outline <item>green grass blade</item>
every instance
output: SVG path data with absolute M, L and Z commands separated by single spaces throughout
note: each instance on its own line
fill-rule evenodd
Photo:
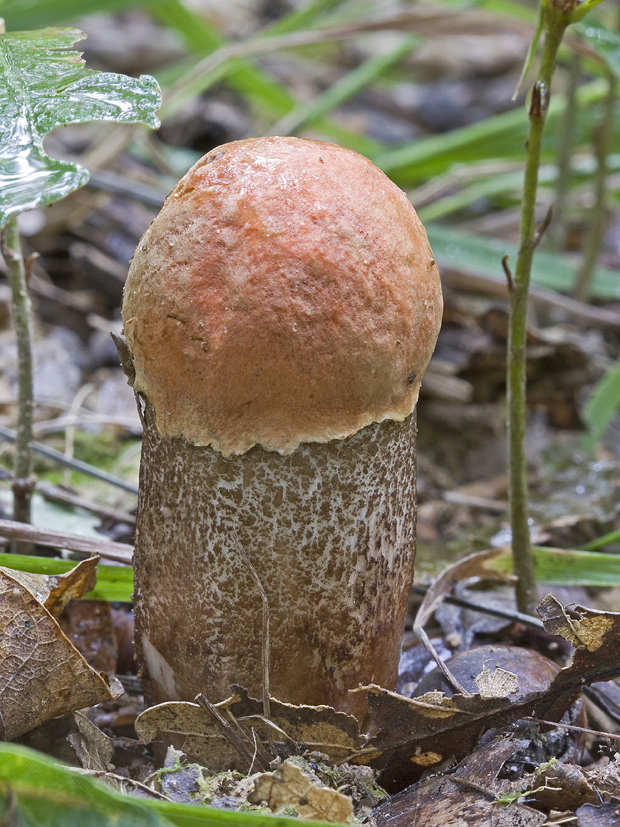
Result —
M 498 239 L 473 235 L 467 232 L 436 224 L 427 225 L 428 236 L 439 266 L 470 273 L 488 276 L 502 282 L 506 280 L 502 268 L 502 260 L 507 254 L 512 262 L 516 260 L 517 250 L 516 245 Z M 566 293 L 571 293 L 577 277 L 577 265 L 570 257 L 541 251 L 537 251 L 532 270 L 532 282 L 540 286 Z M 594 298 L 611 301 L 620 299 L 620 282 L 617 271 L 598 266 L 593 281 L 591 294 Z
M 8 789 L 15 798 L 16 818 L 9 823 L 17 823 L 22 827 L 114 827 L 169 827 L 172 823 L 160 811 L 147 807 L 139 800 L 116 792 L 91 778 L 57 764 L 51 759 L 39 753 L 21 746 L 5 743 L 0 745 L 0 778 L 6 785 L 2 791 L 4 797 Z
M 309 103 L 297 107 L 290 112 L 271 129 L 274 134 L 283 135 L 293 134 L 305 124 L 313 122 L 326 115 L 332 110 L 354 96 L 377 79 L 380 74 L 411 52 L 421 40 L 414 36 L 408 36 L 394 49 L 371 57 L 362 63 L 333 84 L 322 94 Z
M 198 77 L 179 93 L 175 92 L 175 99 L 166 105 L 163 116 L 173 114 L 188 100 L 208 89 L 210 85 L 225 77 L 232 88 L 272 117 L 281 117 L 296 106 L 296 101 L 289 91 L 265 71 L 247 59 L 233 59 L 218 67 L 214 71 Z M 152 7 L 153 14 L 160 22 L 177 31 L 193 51 L 203 57 L 224 46 L 227 42 L 225 37 L 203 17 L 195 13 L 179 0 L 154 0 Z M 323 9 L 337 6 L 343 0 L 316 0 L 306 8 L 293 12 L 266 29 L 264 33 L 269 35 L 280 34 L 309 26 L 318 20 Z M 160 81 L 166 85 L 166 74 L 159 74 Z M 186 72 L 192 70 L 187 64 Z
M 607 545 L 620 542 L 620 530 L 616 530 L 608 533 L 597 538 L 584 545 L 581 549 L 592 551 L 597 550 Z
M 620 585 L 620 555 L 595 552 L 541 547 L 533 547 L 533 552 L 537 582 L 542 584 L 568 586 L 601 587 L 616 587 Z M 512 573 L 512 559 L 509 553 L 491 562 L 492 567 L 508 573 Z
M 515 109 L 486 119 L 442 135 L 425 138 L 375 156 L 372 160 L 402 187 L 409 186 L 441 174 L 457 163 L 468 163 L 496 158 L 523 158 L 523 148 L 527 133 L 527 122 L 520 105 Z M 603 99 L 608 88 L 604 80 L 596 80 L 582 87 L 578 92 L 577 101 L 580 108 L 580 119 L 578 140 L 586 140 L 589 126 L 594 120 L 593 105 Z M 554 134 L 566 104 L 565 96 L 557 95 L 552 99 L 547 118 L 548 135 L 547 142 L 550 147 L 554 143 Z
M 123 827 L 242 827 L 298 827 L 302 823 L 307 827 L 329 827 L 325 823 L 250 812 L 235 812 L 206 807 L 132 797 L 118 792 L 98 781 L 66 767 L 46 756 L 20 745 L 0 743 L 0 778 L 5 784 L 15 798 L 16 819 L 21 827 Z
M 593 450 L 596 445 L 603 437 L 612 421 L 620 409 L 620 361 L 596 384 L 585 405 L 583 415 L 588 431 L 583 441 L 586 449 Z
M 148 6 L 152 0 L 89 0 L 86 8 L 84 0 L 0 0 L 0 16 L 4 17 L 7 31 L 20 31 L 40 28 L 52 25 L 66 24 L 84 16 L 85 12 L 91 13 L 112 13 L 138 6 L 143 7 Z
M 96 600 L 105 600 L 131 603 L 133 587 L 133 569 L 128 566 L 120 566 L 98 565 L 97 570 L 97 583 L 95 589 L 87 594 L 85 599 Z M 0 566 L 9 569 L 45 575 L 53 575 L 64 574 L 76 567 L 76 561 L 64 560 L 42 557 L 12 554 L 0 554 Z

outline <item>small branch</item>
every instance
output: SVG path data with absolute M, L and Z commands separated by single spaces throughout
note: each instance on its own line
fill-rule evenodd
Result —
M 262 659 L 263 681 L 263 713 L 266 719 L 270 719 L 270 641 L 269 618 L 269 608 L 267 596 L 257 573 L 247 553 L 237 538 L 237 546 L 256 584 L 262 600 L 263 611 L 262 626 Z
M 607 158 L 614 126 L 614 112 L 616 100 L 616 81 L 612 71 L 607 71 L 608 88 L 602 118 L 594 132 L 593 141 L 597 165 L 594 181 L 594 205 L 591 215 L 585 247 L 585 255 L 578 276 L 573 295 L 575 299 L 585 302 L 589 299 L 590 287 L 598 259 L 603 238 L 607 213 L 607 191 L 608 163 Z
M 570 12 L 551 4 L 541 7 L 544 37 L 540 71 L 532 92 L 529 110 L 530 127 L 526 145 L 527 151 L 521 217 L 519 250 L 510 298 L 510 308 L 507 371 L 508 431 L 508 457 L 510 492 L 513 567 L 517 578 L 516 593 L 518 610 L 523 613 L 534 615 L 537 603 L 536 579 L 529 532 L 528 505 L 527 461 L 525 447 L 526 423 L 526 347 L 528 298 L 532 260 L 537 241 L 535 222 L 536 203 L 543 131 L 548 107 L 551 84 L 557 53 L 565 30 L 570 21 Z
M 6 520 L 0 520 L 0 538 L 13 539 L 33 544 L 58 548 L 88 554 L 97 554 L 103 558 L 128 565 L 132 565 L 133 547 L 127 544 L 102 539 L 94 538 L 37 528 L 27 524 Z
M 212 703 L 201 693 L 195 697 L 195 702 L 200 705 L 217 726 L 223 736 L 248 764 L 248 768 L 251 768 L 255 762 L 259 764 L 259 769 L 264 772 L 269 770 L 269 765 L 264 763 L 259 756 L 254 754 L 250 748 Z
M 513 291 L 513 284 L 512 273 L 509 266 L 509 260 L 510 256 L 507 255 L 502 258 L 502 266 L 506 277 L 509 294 Z
M 541 241 L 551 222 L 553 215 L 553 206 L 549 205 L 547 212 L 544 218 L 536 232 L 533 240 L 533 244 L 534 248 L 538 247 Z
M 265 718 L 269 720 L 271 716 L 270 703 L 270 623 L 268 599 L 259 577 L 247 553 L 237 538 L 236 539 L 238 548 L 243 557 L 250 572 L 256 584 L 262 600 L 262 660 L 263 682 L 263 713 Z M 274 756 L 276 755 L 273 744 L 271 730 L 267 730 L 269 746 Z
M 551 245 L 554 249 L 559 250 L 563 248 L 565 233 L 564 223 L 565 219 L 567 198 L 570 186 L 571 172 L 571 160 L 573 148 L 573 139 L 578 109 L 577 96 L 577 89 L 581 71 L 581 61 L 579 55 L 576 53 L 571 56 L 569 67 L 568 87 L 566 91 L 566 106 L 559 135 L 557 150 L 558 160 L 557 164 L 558 170 L 555 195 L 555 229 L 552 234 Z
M 34 486 L 32 441 L 33 437 L 32 423 L 33 419 L 33 373 L 31 303 L 26 283 L 26 270 L 22 253 L 19 232 L 16 219 L 11 217 L 2 231 L 1 245 L 12 295 L 12 307 L 18 357 L 18 416 L 15 447 L 13 492 L 14 500 L 14 519 L 26 523 L 31 522 L 31 497 Z M 21 545 L 19 553 L 29 553 Z
M 32 441 L 31 446 L 34 452 L 62 465 L 103 481 L 134 494 L 138 494 L 138 487 L 114 475 L 79 460 L 66 458 L 64 454 L 37 441 Z M 16 432 L 4 426 L 0 425 L 0 438 L 15 442 L 17 438 Z

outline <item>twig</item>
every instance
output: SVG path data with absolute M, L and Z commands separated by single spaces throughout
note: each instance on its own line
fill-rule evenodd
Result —
M 533 244 L 535 249 L 539 245 L 541 241 L 551 222 L 553 215 L 553 205 L 549 205 L 547 212 L 543 220 L 539 226 L 534 236 Z
M 530 287 L 529 296 L 531 303 L 557 309 L 576 319 L 581 320 L 599 328 L 610 328 L 617 330 L 620 326 L 620 313 L 613 310 L 586 304 L 552 290 L 535 285 Z M 476 292 L 484 292 L 488 295 L 503 297 L 507 297 L 507 289 L 500 279 L 481 273 L 477 273 L 454 269 L 445 265 L 442 269 L 442 280 L 448 284 L 462 290 L 470 290 Z
M 80 460 L 72 459 L 67 459 L 64 454 L 41 443 L 36 441 L 32 441 L 31 445 L 33 452 L 37 453 L 60 464 L 81 472 L 88 475 L 135 494 L 138 494 L 138 487 L 100 469 L 86 463 Z M 16 433 L 10 429 L 0 425 L 0 437 L 12 442 L 16 441 Z
M 221 733 L 244 760 L 248 762 L 248 768 L 252 767 L 255 757 L 260 767 L 261 771 L 269 771 L 269 766 L 258 755 L 254 756 L 252 751 L 241 737 L 237 734 L 233 728 L 225 719 L 213 704 L 200 692 L 195 698 L 195 702 L 207 713 L 217 726 Z
M 270 719 L 271 715 L 270 708 L 270 641 L 269 618 L 269 606 L 267 596 L 257 573 L 247 553 L 236 537 L 237 546 L 245 561 L 257 586 L 259 592 L 261 596 L 263 609 L 262 628 L 262 657 L 263 679 L 263 711 L 265 718 Z
M 135 526 L 136 520 L 134 515 L 122 510 L 91 501 L 59 486 L 43 481 L 37 480 L 35 484 L 35 491 L 48 501 L 83 509 L 104 519 Z M 10 477 L 9 473 L 0 468 L 0 480 L 4 480 Z
M 8 520 L 0 520 L 0 537 L 25 541 L 35 544 L 88 554 L 97 554 L 106 559 L 126 564 L 131 565 L 133 557 L 133 547 L 129 545 L 112 541 L 69 534 L 43 529 L 30 525 Z
M 27 523 L 31 522 L 31 497 L 35 481 L 32 475 L 33 461 L 32 447 L 33 435 L 32 429 L 33 413 L 33 376 L 31 302 L 26 283 L 26 275 L 19 231 L 16 218 L 10 218 L 1 233 L 1 245 L 12 296 L 12 307 L 18 357 L 18 415 L 15 446 L 13 492 L 14 498 L 13 519 Z M 21 547 L 19 553 L 29 553 Z
M 513 282 L 512 273 L 509 266 L 509 256 L 505 255 L 502 259 L 502 265 L 506 278 L 507 285 L 509 294 L 513 291 Z
M 594 202 L 587 234 L 584 259 L 580 268 L 574 291 L 574 298 L 581 301 L 587 301 L 598 258 L 603 237 L 607 212 L 608 156 L 614 124 L 614 114 L 616 99 L 616 80 L 612 70 L 607 70 L 608 88 L 601 121 L 595 128 L 593 140 L 597 165 L 594 181 Z
M 517 622 L 540 629 L 544 629 L 544 624 L 539 618 L 529 615 L 507 609 L 477 603 L 468 599 L 452 596 L 447 596 L 443 598 L 443 602 L 462 608 L 506 619 L 513 622 Z M 415 585 L 412 588 L 413 593 L 425 595 L 427 591 L 427 587 Z
M 574 725 L 571 725 L 560 722 L 555 722 L 544 719 L 528 716 L 524 716 L 523 720 L 550 726 L 555 728 L 560 727 L 568 730 L 596 736 L 610 739 L 611 740 L 620 741 L 620 734 L 614 734 L 607 732 L 594 730 Z
M 559 133 L 559 139 L 557 149 L 558 156 L 557 165 L 558 170 L 555 195 L 555 229 L 551 235 L 551 245 L 556 249 L 562 249 L 565 235 L 564 222 L 566 209 L 567 195 L 569 190 L 571 174 L 571 159 L 573 148 L 573 139 L 578 109 L 577 98 L 577 87 L 581 72 L 581 62 L 578 54 L 574 53 L 570 58 L 568 87 L 566 91 L 566 106 Z

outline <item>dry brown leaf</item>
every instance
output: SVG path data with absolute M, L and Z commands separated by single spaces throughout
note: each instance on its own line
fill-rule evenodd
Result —
M 305 774 L 302 769 L 289 759 L 283 762 L 274 772 L 262 774 L 256 779 L 253 792 L 248 796 L 248 801 L 253 804 L 265 803 L 275 813 L 290 805 L 304 818 L 313 819 L 334 823 L 347 823 L 353 815 L 353 809 L 351 799 L 335 790 L 322 786 L 314 779 Z
M 216 709 L 233 723 L 237 721 L 249 731 L 254 729 L 263 741 L 270 730 L 274 744 L 302 744 L 309 749 L 321 751 L 338 761 L 359 749 L 362 742 L 357 721 L 354 717 L 325 706 L 316 707 L 287 704 L 270 698 L 271 727 L 264 722 L 262 702 L 248 697 L 246 690 L 234 686 L 235 694 L 228 699 L 215 705 Z M 200 706 L 190 702 L 168 702 L 147 709 L 136 719 L 135 726 L 139 738 L 146 743 L 160 742 L 166 745 L 172 743 L 193 759 L 215 772 L 237 769 L 242 772 L 248 772 L 247 764 L 222 736 L 220 731 Z
M 518 691 L 519 679 L 517 675 L 500 667 L 498 667 L 490 672 L 485 666 L 483 670 L 475 679 L 476 684 L 479 693 L 482 698 L 505 698 Z
M 602 647 L 606 633 L 614 626 L 614 613 L 602 613 L 576 606 L 574 610 L 567 610 L 553 595 L 549 594 L 539 603 L 538 611 L 544 621 L 546 632 L 562 636 L 578 649 L 585 648 L 589 652 L 593 652 Z
M 577 827 L 620 827 L 620 798 L 614 798 L 600 805 L 586 804 L 577 810 Z
M 545 688 L 528 693 L 511 702 L 506 698 L 456 695 L 447 699 L 441 693 L 433 692 L 411 700 L 376 686 L 363 688 L 368 692 L 369 713 L 376 732 L 365 749 L 356 756 L 356 762 L 369 764 L 380 771 L 378 782 L 390 792 L 396 792 L 419 779 L 424 769 L 439 763 L 447 758 L 460 758 L 469 753 L 484 732 L 492 728 L 504 728 L 525 715 L 558 722 L 573 703 L 578 699 L 584 686 L 595 682 L 608 680 L 620 674 L 620 614 L 575 607 L 569 614 L 554 597 L 548 596 L 540 603 L 539 611 L 548 632 L 561 633 L 577 645 L 571 665 L 559 671 Z
M 498 802 L 496 796 L 503 791 L 501 782 L 497 782 L 497 777 L 505 761 L 529 742 L 513 741 L 510 737 L 500 736 L 481 746 L 470 755 L 450 774 L 438 774 L 418 783 L 389 800 L 370 815 L 375 827 L 409 827 L 420 824 L 426 827 L 443 827 L 448 824 L 457 827 L 538 827 L 548 819 L 545 815 L 524 804 L 514 802 L 507 806 Z
M 103 676 L 91 669 L 63 633 L 51 615 L 29 590 L 5 571 L 0 571 L 0 740 L 11 740 L 52 718 L 122 695 L 120 685 L 109 686 Z
M 54 618 L 58 618 L 71 599 L 79 599 L 93 589 L 96 583 L 96 570 L 100 557 L 95 555 L 79 562 L 72 570 L 60 575 L 45 575 L 19 571 L 7 568 L 0 567 L 0 571 L 4 572 L 29 590 L 33 595 L 50 613 Z
M 430 640 L 424 628 L 426 624 L 443 601 L 451 592 L 455 584 L 469 578 L 476 577 L 501 581 L 505 582 L 514 578 L 492 568 L 492 563 L 507 554 L 504 549 L 492 549 L 472 554 L 449 566 L 443 570 L 439 576 L 434 579 L 427 591 L 418 610 L 414 623 L 414 632 L 429 653 L 434 659 L 450 684 L 454 689 L 462 694 L 468 694 L 440 658 Z
M 114 753 L 114 745 L 112 739 L 107 736 L 83 714 L 75 712 L 73 716 L 76 727 L 75 731 L 68 734 L 67 739 L 74 749 L 81 764 L 84 769 L 100 772 L 107 772 L 114 768 L 111 763 Z

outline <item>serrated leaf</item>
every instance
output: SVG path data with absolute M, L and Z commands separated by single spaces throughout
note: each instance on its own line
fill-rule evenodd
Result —
M 151 76 L 133 78 L 118 74 L 97 72 L 86 68 L 80 53 L 72 50 L 73 45 L 86 36 L 77 29 L 48 28 L 32 32 L 15 32 L 0 35 L 0 228 L 10 217 L 28 209 L 49 204 L 86 183 L 90 173 L 79 164 L 50 158 L 44 150 L 43 141 L 46 135 L 56 127 L 96 120 L 143 124 L 156 128 L 159 122 L 155 114 L 161 102 L 158 84 Z

